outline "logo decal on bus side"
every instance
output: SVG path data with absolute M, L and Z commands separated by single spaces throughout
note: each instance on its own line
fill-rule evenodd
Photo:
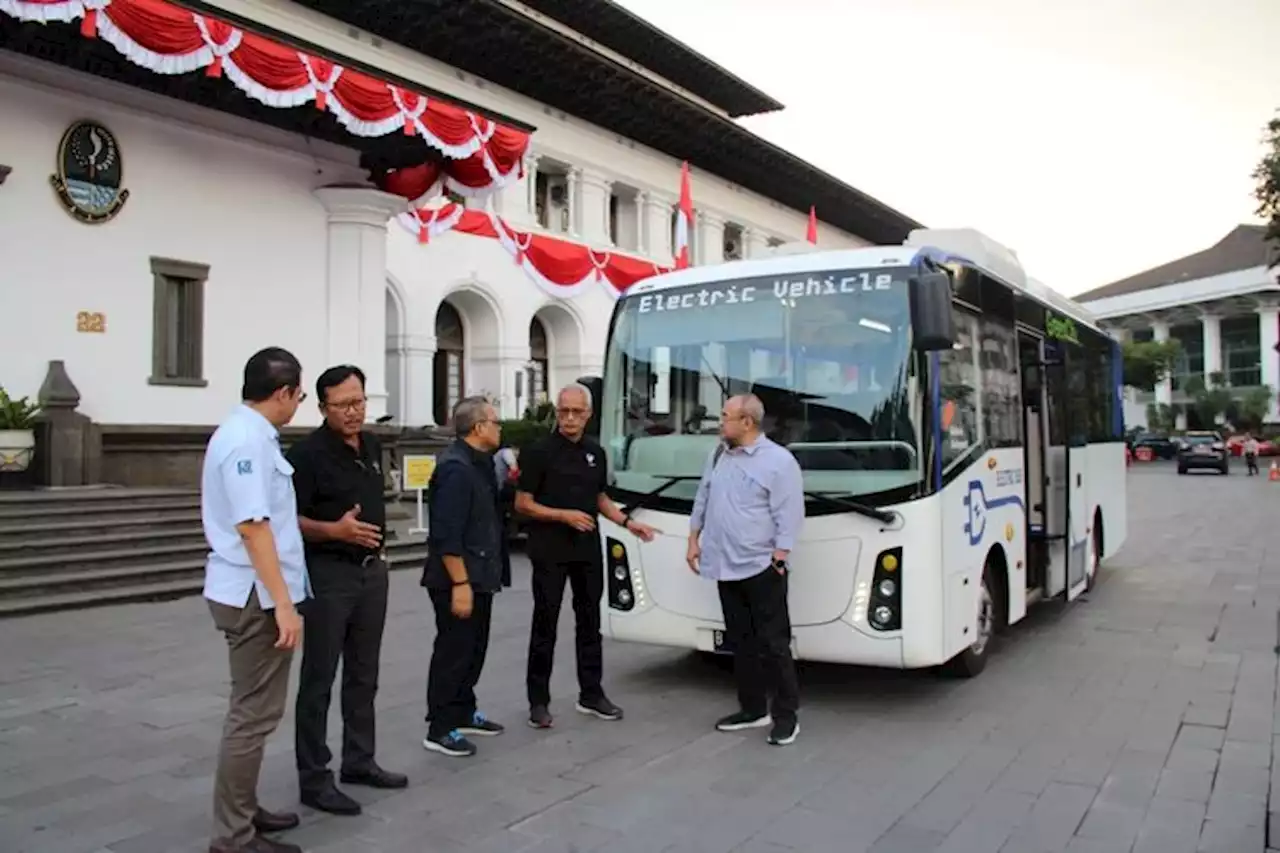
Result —
M 971 480 L 968 485 L 968 491 L 962 500 L 968 511 L 968 516 L 964 526 L 964 531 L 968 536 L 971 547 L 981 544 L 984 535 L 989 511 L 1000 507 L 1012 505 L 1023 506 L 1023 501 L 1020 495 L 1012 495 L 988 499 L 981 480 Z

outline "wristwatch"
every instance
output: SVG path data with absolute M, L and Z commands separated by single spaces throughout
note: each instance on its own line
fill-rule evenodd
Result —
M 781 573 L 786 572 L 788 567 L 785 559 L 773 558 L 771 562 L 771 568 Z
M 470 585 L 470 580 L 468 578 L 461 581 L 453 581 L 452 584 L 453 587 L 466 586 Z

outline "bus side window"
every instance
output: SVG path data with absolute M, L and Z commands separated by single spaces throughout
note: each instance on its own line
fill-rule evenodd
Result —
M 953 349 L 939 354 L 941 403 L 942 453 L 944 467 L 959 459 L 974 446 L 982 442 L 984 437 L 983 393 L 979 362 L 980 354 L 977 318 L 967 312 L 957 310 L 956 321 L 957 341 Z

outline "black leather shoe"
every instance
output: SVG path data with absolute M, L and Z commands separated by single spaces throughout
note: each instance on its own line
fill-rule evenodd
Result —
M 408 779 L 406 775 L 385 770 L 375 765 L 367 770 L 358 772 L 340 771 L 340 781 L 345 784 L 360 785 L 380 789 L 401 789 L 407 787 Z
M 275 813 L 259 807 L 252 820 L 253 827 L 260 833 L 280 832 L 296 828 L 301 820 L 297 814 L 286 812 Z
M 317 792 L 303 793 L 300 799 L 303 804 L 316 810 L 338 815 L 359 815 L 362 811 L 361 805 L 356 801 L 332 785 Z

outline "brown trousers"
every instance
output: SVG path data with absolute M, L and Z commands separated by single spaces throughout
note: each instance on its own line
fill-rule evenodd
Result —
M 225 720 L 215 776 L 213 841 L 222 845 L 243 846 L 255 837 L 252 820 L 257 808 L 257 787 L 266 738 L 275 730 L 285 711 L 292 650 L 277 649 L 274 645 L 278 637 L 274 613 L 262 610 L 255 588 L 243 609 L 208 601 L 215 626 L 225 635 L 228 646 L 231 682 L 229 707 Z

